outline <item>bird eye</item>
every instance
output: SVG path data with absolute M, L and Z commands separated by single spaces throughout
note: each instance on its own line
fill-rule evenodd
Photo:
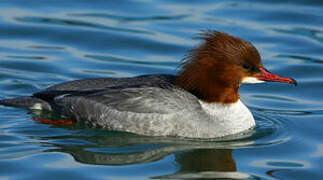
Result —
M 243 64 L 242 67 L 246 70 L 248 70 L 252 67 L 248 64 Z

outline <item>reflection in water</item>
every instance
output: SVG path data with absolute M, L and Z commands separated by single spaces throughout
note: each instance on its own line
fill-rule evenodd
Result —
M 263 160 L 252 162 L 251 164 L 256 167 L 266 167 L 268 170 L 266 172 L 267 175 L 274 178 L 280 179 L 283 177 L 282 174 L 292 174 L 294 169 L 299 168 L 305 168 L 305 169 L 310 167 L 310 163 L 302 161 L 298 161 L 285 159 L 265 159 L 267 160 Z
M 274 178 L 278 178 L 276 174 L 280 172 L 289 171 L 286 169 L 272 169 L 274 170 L 270 170 L 266 172 L 266 174 Z
M 229 149 L 235 146 L 235 142 L 207 141 L 197 141 L 172 138 L 157 138 L 145 137 L 123 133 L 110 132 L 102 136 L 78 137 L 77 136 L 78 142 L 84 142 L 80 145 L 72 145 L 72 143 L 51 143 L 57 148 L 46 151 L 55 152 L 63 152 L 72 155 L 76 161 L 86 164 L 118 166 L 151 162 L 159 160 L 171 154 L 175 154 L 175 161 L 179 168 L 175 174 L 166 175 L 155 177 L 153 178 L 182 178 L 193 177 L 200 178 L 206 176 L 206 177 L 223 178 L 245 178 L 249 176 L 241 173 L 236 173 L 236 163 L 232 156 L 232 149 Z M 66 139 L 70 141 L 72 137 L 46 137 L 47 141 L 57 141 L 57 139 Z
M 198 141 L 173 138 L 167 138 L 145 137 L 126 133 L 112 132 L 108 132 L 98 136 L 89 136 L 91 137 L 78 136 L 45 137 L 48 141 L 52 141 L 56 149 L 48 150 L 49 151 L 62 152 L 70 154 L 78 161 L 85 164 L 108 165 L 121 165 L 136 164 L 155 161 L 161 159 L 170 154 L 181 152 L 183 154 L 178 154 L 176 160 L 180 165 L 183 161 L 181 157 L 196 157 L 202 151 L 207 151 L 207 155 L 203 155 L 198 158 L 204 161 L 209 157 L 216 157 L 215 159 L 226 157 L 231 157 L 231 150 L 227 150 L 223 148 L 232 148 L 236 145 L 235 143 L 216 141 Z M 81 144 L 77 143 L 70 143 L 70 141 L 82 142 Z M 193 152 L 184 152 L 193 150 Z M 214 156 L 210 156 L 210 154 L 214 154 Z M 191 154 L 197 154 L 195 155 L 189 155 Z M 63 141 L 68 141 L 67 143 Z M 188 167 L 183 168 L 187 169 Z
M 176 157 L 176 161 L 180 164 L 181 164 L 181 171 L 190 171 L 194 170 L 199 172 L 202 171 L 236 171 L 236 164 L 232 156 L 232 150 L 224 149 L 207 149 L 205 150 L 196 150 L 192 152 L 190 152 L 184 153 Z
M 241 179 L 249 178 L 252 176 L 244 173 L 237 172 L 236 162 L 232 155 L 232 150 L 237 144 L 233 141 L 197 141 L 169 138 L 157 138 L 145 137 L 123 133 L 111 132 L 101 136 L 77 137 L 46 137 L 47 141 L 52 141 L 57 143 L 51 143 L 57 148 L 48 150 L 46 152 L 61 152 L 71 154 L 76 161 L 84 164 L 116 166 L 145 163 L 157 161 L 172 154 L 176 155 L 174 161 L 177 165 L 179 169 L 174 173 L 151 177 L 154 178 L 164 178 L 168 179 L 181 178 L 218 178 Z M 73 143 L 68 142 L 61 143 L 65 139 L 71 142 L 71 138 L 77 138 L 75 141 L 84 143 L 73 145 Z M 61 138 L 61 142 L 57 140 Z
M 232 149 L 198 149 L 192 151 L 186 152 L 180 153 L 182 154 L 177 155 L 175 160 L 181 168 L 174 174 L 160 176 L 156 178 L 238 178 L 242 177 L 240 173 L 236 173 L 237 169 L 236 167 L 236 163 L 232 156 Z M 246 174 L 244 177 L 248 177 Z

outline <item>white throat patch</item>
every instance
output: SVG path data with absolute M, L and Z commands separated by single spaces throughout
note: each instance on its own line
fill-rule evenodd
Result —
M 258 78 L 253 77 L 247 77 L 243 79 L 242 83 L 262 83 L 265 82 L 257 79 Z

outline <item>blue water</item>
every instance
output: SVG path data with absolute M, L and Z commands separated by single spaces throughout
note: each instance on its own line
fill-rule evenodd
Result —
M 123 77 L 140 75 L 150 73 L 174 73 L 180 61 L 188 50 L 196 46 L 200 41 L 192 38 L 201 30 L 214 29 L 226 32 L 250 41 L 256 46 L 261 53 L 264 65 L 271 71 L 280 75 L 296 78 L 299 85 L 295 87 L 290 85 L 275 83 L 270 83 L 242 86 L 240 90 L 241 98 L 252 111 L 258 126 L 251 134 L 222 141 L 196 141 L 171 138 L 153 138 L 75 126 L 49 125 L 34 120 L 59 118 L 57 114 L 4 107 L 0 106 L 0 179 L 145 179 L 156 178 L 185 179 L 189 178 L 284 179 L 323 179 L 323 133 L 322 129 L 323 113 L 323 73 L 323 1 L 315 0 L 273 1 L 235 1 L 231 0 L 219 1 L 119 0 L 112 1 L 62 0 L 1 0 L 0 5 L 0 98 L 14 97 L 32 94 L 54 84 L 71 80 L 96 77 Z

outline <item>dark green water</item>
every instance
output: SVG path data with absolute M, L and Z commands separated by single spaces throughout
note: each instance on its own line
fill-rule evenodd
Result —
M 213 29 L 224 31 L 252 42 L 260 51 L 265 66 L 274 73 L 295 78 L 300 84 L 296 87 L 287 84 L 269 83 L 243 86 L 240 90 L 241 98 L 252 111 L 256 119 L 257 127 L 253 134 L 231 140 L 216 142 L 193 141 L 165 138 L 152 138 L 73 126 L 63 126 L 43 124 L 31 119 L 40 118 L 55 119 L 56 115 L 43 112 L 34 112 L 0 106 L 0 179 L 141 179 L 158 178 L 183 179 L 192 178 L 281 179 L 323 179 L 323 92 L 323 1 L 316 0 L 272 1 L 201 1 L 135 0 L 131 1 L 121 0 L 110 1 L 62 0 L 1 0 L 0 5 L 0 99 L 4 98 L 28 95 L 54 84 L 70 80 L 95 77 L 123 77 L 154 73 L 175 73 L 180 60 L 187 51 L 198 44 L 197 39 L 192 39 L 200 30 Z

